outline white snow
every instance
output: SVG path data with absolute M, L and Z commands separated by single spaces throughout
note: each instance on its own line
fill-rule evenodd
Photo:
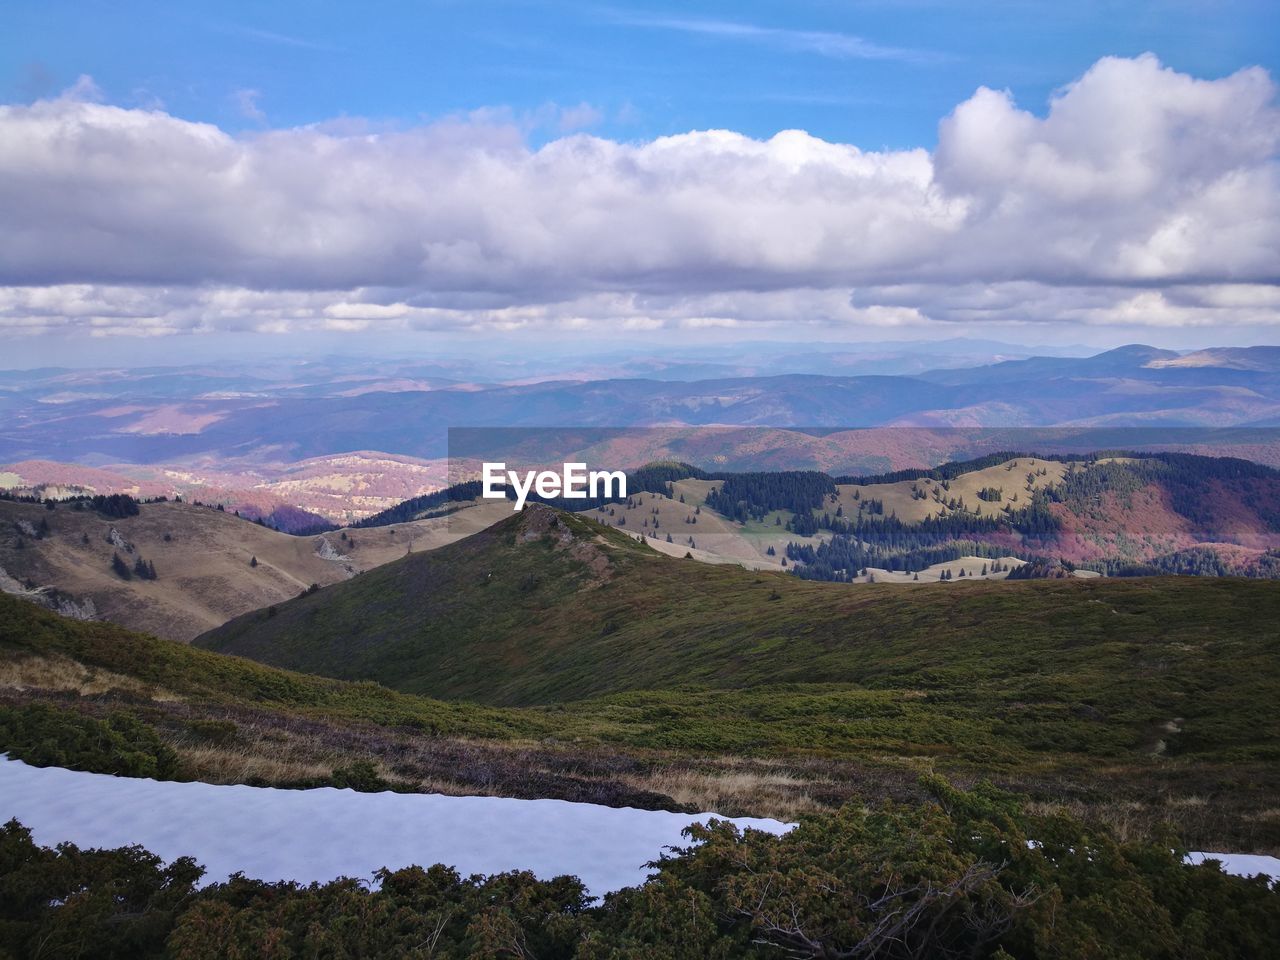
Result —
M 1250 877 L 1260 874 L 1267 876 L 1274 882 L 1280 882 L 1280 858 L 1263 855 L 1232 853 L 1192 852 L 1187 855 L 1187 863 L 1199 864 L 1207 860 L 1220 860 L 1222 871 L 1229 874 Z
M 135 779 L 32 766 L 0 755 L 0 823 L 17 817 L 43 846 L 68 840 L 84 848 L 140 844 L 167 861 L 189 854 L 207 868 L 203 883 L 219 882 L 235 872 L 261 880 L 328 881 L 340 876 L 370 878 L 375 869 L 446 863 L 465 875 L 525 869 L 544 879 L 566 874 L 577 875 L 594 896 L 643 882 L 648 872 L 643 866 L 672 845 L 688 845 L 680 830 L 716 815 L 621 809 L 565 801 L 386 793 L 370 794 L 327 788 L 300 791 Z M 1280 882 L 1280 858 L 1259 855 L 1197 852 L 1187 856 L 1190 864 L 1219 859 L 1225 872 L 1242 876 L 1265 875 Z M 794 826 L 772 819 L 725 818 L 738 825 L 780 834 Z
M 377 868 L 446 863 L 465 875 L 526 869 L 545 879 L 564 874 L 577 875 L 595 896 L 644 881 L 645 866 L 671 845 L 688 845 L 680 830 L 712 816 L 613 808 L 565 801 L 386 793 L 370 794 L 331 788 L 296 790 L 153 781 L 32 766 L 0 755 L 0 823 L 17 817 L 43 846 L 69 841 L 85 848 L 140 844 L 167 861 L 188 854 L 207 868 L 203 883 L 220 882 L 235 871 L 260 880 L 328 881 L 340 876 L 369 878 Z M 782 834 L 791 825 L 768 819 L 736 818 L 735 824 Z

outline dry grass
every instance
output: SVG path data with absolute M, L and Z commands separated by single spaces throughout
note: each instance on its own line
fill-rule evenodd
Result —
M 1106 826 L 1120 842 L 1125 842 L 1148 838 L 1151 834 L 1152 827 L 1167 818 L 1158 807 L 1135 801 L 1126 801 L 1107 803 L 1089 803 L 1073 800 L 1062 802 L 1029 802 L 1026 808 L 1029 813 L 1039 816 L 1049 816 L 1063 814 Z
M 224 784 L 262 783 L 279 786 L 290 786 L 308 782 L 328 780 L 336 769 L 361 761 L 371 761 L 378 776 L 403 788 L 411 788 L 414 792 L 435 793 L 457 796 L 502 794 L 476 789 L 473 785 L 435 777 L 406 779 L 384 761 L 358 749 L 348 749 L 260 728 L 228 745 L 200 744 L 183 735 L 166 737 L 167 742 L 179 754 L 186 772 L 202 782 Z
M 296 756 L 271 752 L 260 752 L 255 745 L 249 744 L 229 747 L 207 746 L 173 743 L 187 771 L 202 782 L 221 784 L 232 784 L 261 781 L 277 784 L 328 778 L 332 772 L 333 766 Z
M 648 790 L 667 795 L 680 805 L 735 816 L 743 811 L 784 820 L 794 820 L 802 815 L 819 812 L 826 807 L 814 799 L 810 791 L 814 781 L 789 773 L 772 773 L 744 770 L 710 770 L 673 766 L 659 769 L 644 777 L 627 778 L 627 782 L 639 789 Z
M 16 691 L 41 690 L 75 694 L 86 697 L 118 692 L 162 702 L 181 700 L 176 694 L 141 682 L 133 678 L 105 670 L 87 667 L 62 655 L 37 656 L 33 655 L 17 655 L 0 660 L 0 687 Z

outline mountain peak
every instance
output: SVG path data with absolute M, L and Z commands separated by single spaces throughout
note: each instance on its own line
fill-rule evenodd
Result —
M 1158 348 L 1147 344 L 1127 344 L 1098 354 L 1091 358 L 1095 361 L 1103 359 L 1118 360 L 1129 360 L 1146 362 L 1175 359 L 1180 355 L 1175 351 Z
M 566 552 L 570 558 L 586 566 L 590 584 L 597 585 L 610 579 L 614 572 L 614 565 L 609 556 L 602 548 L 606 541 L 614 539 L 617 535 L 585 518 L 539 503 L 530 503 L 525 506 L 515 521 L 517 544 L 549 540 L 555 550 Z
M 568 521 L 568 515 L 559 510 L 541 503 L 532 502 L 525 505 L 512 521 L 517 533 L 517 539 L 521 542 L 528 542 L 548 536 L 563 544 L 567 544 L 575 538 L 575 533 Z

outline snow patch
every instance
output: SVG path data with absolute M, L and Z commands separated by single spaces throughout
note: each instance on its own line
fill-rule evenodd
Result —
M 31 829 L 37 842 L 49 846 L 66 840 L 85 848 L 140 844 L 168 861 L 189 854 L 206 867 L 205 884 L 222 881 L 237 871 L 255 879 L 327 882 L 340 876 L 370 878 L 376 869 L 445 863 L 464 875 L 528 869 L 544 880 L 565 874 L 578 876 L 595 897 L 643 881 L 650 871 L 644 867 L 667 848 L 689 843 L 680 833 L 687 826 L 716 816 L 614 808 L 566 801 L 385 793 L 369 794 L 331 788 L 300 790 L 153 781 L 30 766 L 0 754 L 0 822 L 15 817 Z M 1248 877 L 1260 874 L 1280 883 L 1280 858 L 1262 855 L 1194 852 L 1186 857 L 1189 865 L 1218 860 L 1224 873 Z M 781 835 L 794 825 L 761 818 L 723 818 L 739 826 Z
M 1221 870 L 1225 873 L 1245 877 L 1252 877 L 1258 875 L 1268 876 L 1273 883 L 1280 883 L 1280 858 L 1263 855 L 1232 853 L 1192 852 L 1187 855 L 1187 863 L 1196 865 L 1209 861 L 1219 861 Z
M 643 882 L 648 872 L 644 866 L 670 846 L 687 844 L 680 831 L 713 816 L 614 808 L 564 801 L 385 793 L 369 794 L 331 788 L 299 790 L 152 781 L 32 766 L 0 756 L 0 820 L 19 819 L 44 846 L 67 840 L 86 848 L 140 844 L 168 861 L 189 854 L 206 867 L 205 884 L 220 881 L 237 871 L 262 880 L 328 881 L 340 876 L 369 878 L 377 868 L 445 863 L 465 874 L 528 870 L 545 879 L 567 874 L 578 876 L 594 896 Z M 773 819 L 733 818 L 735 824 L 781 834 L 792 826 Z

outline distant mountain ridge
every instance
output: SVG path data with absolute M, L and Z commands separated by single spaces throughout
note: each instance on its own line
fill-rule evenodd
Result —
M 519 385 L 464 384 L 401 380 L 395 389 L 276 391 L 246 396 L 230 382 L 196 396 L 164 396 L 165 381 L 150 382 L 145 396 L 118 390 L 105 397 L 60 381 L 58 402 L 47 402 L 48 387 L 16 380 L 0 399 L 7 420 L 0 430 L 0 460 L 47 459 L 94 463 L 158 463 L 195 458 L 298 460 L 362 449 L 431 459 L 446 455 L 445 427 L 504 426 L 748 425 L 774 427 L 1122 425 L 1211 426 L 1264 425 L 1280 420 L 1280 372 L 1274 347 L 1232 348 L 1187 355 L 1135 344 L 1089 357 L 1033 357 L 977 367 L 924 371 L 912 376 L 788 374 L 694 380 L 627 379 L 547 380 Z

